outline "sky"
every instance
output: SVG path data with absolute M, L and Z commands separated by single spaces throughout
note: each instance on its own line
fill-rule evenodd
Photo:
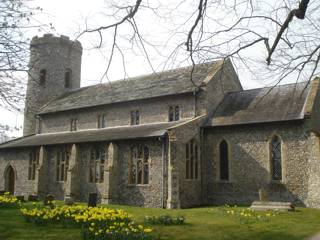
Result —
M 131 77 L 152 72 L 153 70 L 157 71 L 163 70 L 164 66 L 163 62 L 164 58 L 161 54 L 156 52 L 151 48 L 147 49 L 152 53 L 152 59 L 150 59 L 153 64 L 153 69 L 151 67 L 146 58 L 140 50 L 132 50 L 129 45 L 124 47 L 124 51 L 126 66 L 126 76 L 124 73 L 122 59 L 119 54 L 113 59 L 112 64 L 107 76 L 104 76 L 107 66 L 110 48 L 94 49 L 100 40 L 96 34 L 88 34 L 79 38 L 84 48 L 82 59 L 82 73 L 81 86 L 86 86 L 104 82 L 111 81 L 125 77 Z M 108 14 L 108 6 L 107 1 L 110 5 L 112 1 L 98 0 L 38 0 L 33 0 L 31 5 L 40 7 L 44 10 L 37 16 L 37 20 L 44 23 L 52 23 L 55 29 L 52 33 L 56 35 L 64 35 L 68 36 L 74 40 L 85 27 L 98 26 L 102 24 L 106 24 L 106 14 Z M 21 128 L 23 125 L 23 115 L 20 113 L 2 110 L 0 116 L 0 123 L 21 129 L 20 130 L 11 132 L 10 136 L 22 136 Z M 158 35 L 154 35 L 153 29 L 157 29 L 157 34 L 166 28 L 161 28 L 161 23 L 156 26 L 152 23 L 147 23 L 148 16 L 139 21 L 144 21 L 144 27 L 141 31 L 152 38 L 157 40 L 160 45 L 164 40 Z M 243 75 L 239 77 L 245 89 L 252 88 L 261 87 L 262 84 Z M 104 36 L 104 44 L 108 44 L 113 35 L 111 34 Z M 42 36 L 46 31 L 39 32 L 35 31 L 29 33 L 31 37 L 35 35 Z M 120 44 L 127 37 L 123 34 L 123 39 L 119 39 Z M 170 63 L 166 65 L 166 69 L 170 68 Z M 161 1 L 166 3 L 170 5 L 170 1 Z M 169 25 L 166 22 L 162 25 Z M 163 48 L 164 53 L 167 50 Z M 183 55 L 187 53 L 179 53 Z

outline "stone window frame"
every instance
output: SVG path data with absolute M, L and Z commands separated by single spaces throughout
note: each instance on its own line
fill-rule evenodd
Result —
M 36 119 L 36 132 L 37 134 L 41 134 L 42 130 L 42 118 L 39 116 L 37 116 Z
M 78 127 L 78 119 L 76 118 L 72 118 L 70 121 L 70 131 L 77 131 Z
M 64 75 L 64 87 L 69 89 L 72 88 L 72 70 L 70 68 L 66 68 Z
M 219 177 L 220 181 L 229 181 L 230 177 L 230 173 L 229 164 L 230 160 L 229 151 L 229 145 L 227 141 L 226 140 L 222 140 L 219 144 Z M 223 158 L 222 156 L 222 152 L 225 156 L 227 158 Z M 222 162 L 226 162 L 223 164 L 226 166 L 223 166 Z M 226 145 L 225 146 L 225 148 L 222 147 L 224 147 L 222 144 Z M 225 151 L 227 151 L 223 153 L 223 150 Z
M 192 139 L 186 143 L 185 146 L 185 179 L 188 180 L 196 180 L 200 179 L 200 172 L 199 174 L 200 168 L 200 145 L 196 139 Z
M 178 121 L 181 120 L 181 109 L 180 105 L 171 105 L 169 106 L 168 107 L 168 122 Z
M 29 152 L 28 173 L 28 180 L 35 180 L 36 172 L 37 169 L 39 165 L 39 149 L 35 149 L 37 148 L 33 149 Z
M 129 121 L 131 126 L 140 125 L 141 123 L 141 113 L 140 109 L 134 109 L 136 110 L 131 110 L 130 112 Z
M 44 86 L 46 84 L 47 76 L 47 70 L 43 68 L 44 69 L 40 69 L 39 74 L 39 85 Z
M 232 181 L 232 171 L 231 173 L 232 165 L 231 157 L 232 155 L 232 146 L 230 142 L 225 138 L 221 138 L 216 145 L 215 149 L 216 153 L 215 155 L 216 157 L 216 165 L 217 166 L 215 171 L 216 173 L 216 180 L 217 182 L 226 183 L 231 183 Z M 227 151 L 228 153 L 228 180 L 222 179 L 221 180 L 220 163 L 220 146 L 222 142 L 226 142 L 228 147 Z
M 150 146 L 149 146 L 145 144 L 139 144 L 130 147 L 130 153 L 128 165 L 128 185 L 135 185 L 148 186 L 150 183 L 150 167 L 151 161 L 150 150 Z M 138 167 L 139 163 L 140 163 L 141 168 Z M 140 172 L 141 174 L 141 179 L 139 176 Z M 148 154 L 146 154 L 146 149 L 147 151 Z M 141 155 L 140 153 L 139 149 L 140 151 L 141 149 Z
M 106 114 L 104 113 L 100 113 L 102 114 L 98 114 L 97 119 L 97 128 L 99 129 L 106 128 Z
M 59 182 L 66 182 L 67 180 L 67 171 L 68 173 L 70 159 L 71 151 L 69 147 L 60 147 L 56 152 L 56 181 Z
M 273 183 L 278 183 L 280 184 L 285 183 L 285 156 L 285 145 L 282 138 L 278 133 L 275 132 L 271 134 L 268 140 L 268 154 L 269 168 L 269 172 L 270 182 Z M 274 137 L 277 137 L 280 141 L 281 146 L 280 150 L 281 158 L 281 179 L 279 180 L 273 178 L 273 174 L 272 153 L 272 141 Z
M 88 178 L 89 183 L 103 183 L 104 179 L 104 167 L 107 160 L 107 152 L 105 147 L 100 145 L 97 146 L 95 146 L 91 147 L 89 154 L 89 180 Z

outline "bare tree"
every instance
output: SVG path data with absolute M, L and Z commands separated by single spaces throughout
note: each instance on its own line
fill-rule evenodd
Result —
M 123 47 L 120 43 L 126 41 L 133 46 L 138 47 L 147 59 L 152 70 L 154 70 L 150 55 L 150 48 L 162 56 L 164 47 L 171 46 L 171 51 L 166 54 L 167 60 L 163 65 L 173 64 L 179 61 L 189 60 L 194 64 L 200 62 L 219 59 L 232 58 L 238 69 L 251 73 L 257 79 L 273 81 L 273 83 L 278 83 L 283 80 L 292 79 L 297 81 L 306 80 L 310 81 L 315 75 L 319 74 L 320 46 L 320 2 L 315 0 L 283 0 L 279 1 L 251 0 L 206 0 L 190 1 L 186 0 L 172 1 L 152 1 L 137 0 L 112 3 L 108 5 L 110 12 L 105 14 L 107 22 L 112 22 L 106 25 L 88 27 L 79 35 L 96 33 L 101 38 L 97 47 L 101 47 L 104 43 L 106 34 L 112 32 L 112 42 L 108 41 L 110 48 L 108 63 L 105 75 L 108 73 L 112 60 L 117 52 L 124 60 Z M 164 23 L 168 31 L 164 41 L 160 44 L 147 37 L 141 30 L 150 25 L 150 21 L 154 21 L 153 25 L 156 29 L 160 22 Z M 181 58 L 182 54 L 187 58 Z
M 27 5 L 26 4 L 28 0 L 0 0 L 0 107 L 8 109 L 21 111 L 25 97 L 26 77 L 28 70 L 27 65 L 28 61 L 30 40 L 25 33 L 31 29 L 38 30 L 44 26 L 41 24 L 35 24 L 33 16 L 37 12 L 41 10 L 40 8 L 32 8 Z

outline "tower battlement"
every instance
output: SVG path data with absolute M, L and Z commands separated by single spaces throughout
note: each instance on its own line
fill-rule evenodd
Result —
M 55 36 L 52 34 L 44 34 L 42 37 L 34 36 L 31 41 L 30 46 L 30 48 L 40 45 L 46 44 L 50 44 L 65 45 L 70 46 L 75 49 L 77 49 L 80 51 L 82 51 L 82 47 L 81 43 L 77 40 L 73 41 L 67 36 L 63 35 L 59 36 Z

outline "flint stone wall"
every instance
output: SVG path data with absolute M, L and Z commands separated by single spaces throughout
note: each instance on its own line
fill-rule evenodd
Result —
M 205 136 L 205 156 L 204 178 L 203 185 L 205 193 L 204 199 L 206 204 L 250 204 L 255 200 L 259 199 L 258 191 L 261 187 L 267 190 L 271 201 L 288 201 L 300 206 L 306 206 L 308 193 L 308 182 L 309 178 L 308 171 L 308 165 L 310 153 L 309 133 L 306 132 L 303 122 L 289 122 L 285 123 L 279 123 L 239 126 L 207 129 Z M 282 176 L 283 180 L 279 182 L 271 180 L 270 164 L 270 147 L 269 143 L 271 137 L 276 134 L 281 138 L 282 144 Z M 227 141 L 229 150 L 229 181 L 221 181 L 219 178 L 219 145 L 222 140 Z

